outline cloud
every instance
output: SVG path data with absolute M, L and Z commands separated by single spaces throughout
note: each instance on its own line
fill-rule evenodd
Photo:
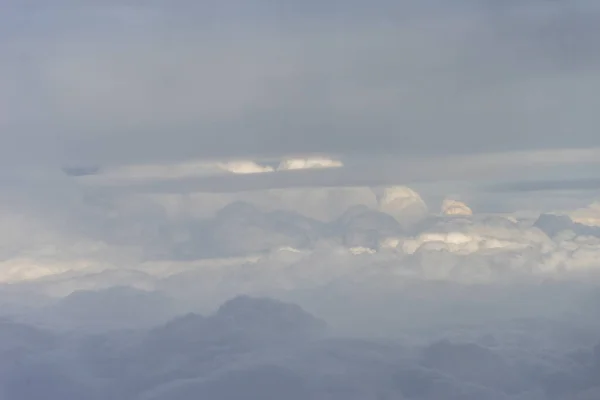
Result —
M 379 191 L 378 197 L 379 205 L 379 209 L 384 212 L 388 213 L 406 225 L 410 226 L 425 218 L 428 213 L 428 207 L 418 193 L 411 189 L 405 186 L 395 186 L 391 187 L 386 187 Z
M 344 166 L 341 161 L 325 157 L 309 157 L 305 158 L 290 158 L 282 159 L 276 169 L 271 164 L 272 160 L 259 161 L 245 160 L 200 160 L 172 163 L 137 165 L 128 165 L 97 167 L 66 167 L 62 169 L 66 175 L 77 178 L 85 184 L 104 186 L 119 186 L 135 184 L 145 184 L 159 181 L 221 176 L 229 174 L 241 175 L 266 173 L 278 171 L 302 170 L 332 168 L 338 168 Z
M 515 150 L 598 146 L 596 135 L 588 131 L 597 118 L 591 105 L 599 80 L 597 74 L 598 10 L 590 1 L 578 3 L 582 8 L 533 0 L 494 8 L 487 3 L 470 6 L 443 7 L 444 13 L 434 11 L 434 4 L 419 6 L 409 1 L 394 6 L 385 1 L 365 14 L 365 8 L 353 3 L 325 10 L 308 7 L 310 17 L 290 5 L 279 13 L 260 1 L 246 18 L 240 9 L 187 4 L 170 8 L 162 4 L 118 6 L 112 4 L 48 10 L 35 3 L 27 12 L 39 10 L 40 31 L 13 29 L 4 41 L 6 52 L 0 69 L 4 86 L 2 103 L 9 105 L 3 123 L 17 152 L 2 152 L 4 163 L 152 162 L 200 157 L 240 157 L 321 152 L 337 154 L 390 154 L 394 156 L 456 154 Z M 205 24 L 190 24 L 187 15 L 204 15 Z M 10 14 L 18 19 L 26 10 L 12 9 Z
M 226 174 L 251 174 L 273 172 L 273 168 L 266 165 L 261 165 L 254 161 L 234 160 L 228 160 L 213 162 L 199 160 L 172 164 L 128 165 L 102 168 L 96 173 L 83 175 L 90 184 L 103 185 L 128 185 L 134 183 L 149 182 L 172 179 L 183 179 L 187 178 Z
M 557 180 L 531 181 L 517 182 L 513 182 L 494 185 L 491 190 L 499 191 L 503 190 L 510 191 L 520 191 L 525 192 L 542 191 L 566 191 L 597 190 L 600 186 L 600 180 L 592 178 L 590 179 L 579 179 Z
M 36 242 L 28 240 L 32 231 L 43 232 L 39 226 L 20 225 L 24 236 L 15 242 L 15 247 L 5 252 L 3 282 L 39 282 L 45 293 L 65 293 L 78 289 L 96 289 L 114 285 L 133 285 L 141 289 L 161 286 L 161 280 L 180 274 L 182 279 L 198 265 L 222 266 L 217 274 L 224 284 L 222 294 L 230 295 L 253 287 L 257 290 L 277 290 L 278 283 L 288 288 L 317 287 L 343 278 L 335 265 L 347 262 L 347 278 L 356 279 L 367 274 L 363 267 L 375 261 L 382 266 L 369 271 L 384 276 L 431 280 L 446 280 L 470 283 L 546 277 L 569 277 L 597 270 L 598 233 L 591 227 L 546 215 L 538 220 L 507 215 L 433 215 L 428 212 L 429 207 L 417 192 L 407 187 L 392 186 L 380 188 L 358 187 L 354 188 L 286 189 L 256 192 L 168 197 L 141 195 L 107 198 L 102 202 L 83 203 L 81 216 L 94 216 L 77 222 L 76 229 L 51 225 L 52 233 Z M 216 271 L 202 267 L 189 278 L 195 281 Z M 252 274 L 237 275 L 248 263 L 252 264 Z M 263 265 L 278 265 L 282 268 L 260 270 Z M 331 264 L 328 268 L 317 267 L 322 263 Z M 72 247 L 76 237 L 80 246 Z
M 283 160 L 279 165 L 277 169 L 280 170 L 289 170 L 308 169 L 333 168 L 338 168 L 343 166 L 343 163 L 341 161 L 323 157 L 317 158 L 294 158 Z
M 575 176 L 592 171 L 600 158 L 599 149 L 573 149 L 505 152 L 471 155 L 435 157 L 383 157 L 347 156 L 343 158 L 343 165 L 336 168 L 308 168 L 280 170 L 272 174 L 233 174 L 232 165 L 244 166 L 246 171 L 269 171 L 274 159 L 231 164 L 229 160 L 195 161 L 191 162 L 107 167 L 103 174 L 80 176 L 75 179 L 78 184 L 91 187 L 101 187 L 105 190 L 113 192 L 175 193 L 255 191 L 268 189 L 371 186 L 432 185 L 453 184 L 472 185 L 468 190 L 497 195 L 508 190 L 512 193 L 511 185 L 518 185 L 525 169 L 530 180 L 552 176 Z M 306 157 L 314 162 L 323 158 Z
M 442 214 L 447 215 L 473 215 L 473 211 L 465 203 L 458 200 L 449 199 L 445 199 L 442 205 Z
M 599 84 L 599 6 L 590 0 L 498 2 L 386 1 L 281 2 L 277 7 L 265 0 L 230 2 L 78 2 L 59 0 L 53 3 L 8 1 L 0 18 L 0 127 L 6 140 L 0 151 L 0 393 L 2 399 L 64 398 L 119 399 L 257 398 L 461 400 L 561 400 L 598 397 L 599 237 L 594 193 L 556 190 L 592 187 L 600 155 L 594 102 Z

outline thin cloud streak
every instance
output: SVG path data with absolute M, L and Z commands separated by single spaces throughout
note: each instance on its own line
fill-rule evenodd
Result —
M 540 179 L 550 167 L 565 169 L 587 165 L 591 168 L 600 163 L 600 148 L 584 149 L 509 152 L 503 153 L 427 158 L 414 158 L 410 160 L 399 160 L 392 158 L 347 158 L 343 160 L 344 166 L 337 168 L 302 170 L 277 171 L 267 174 L 220 174 L 202 177 L 144 180 L 131 175 L 129 179 L 99 175 L 84 176 L 78 179 L 81 184 L 96 186 L 111 190 L 175 193 L 179 192 L 224 191 L 224 192 L 312 186 L 346 186 L 410 184 L 420 182 L 451 181 L 471 181 L 489 187 L 488 181 L 516 180 L 528 176 L 532 179 Z
M 497 184 L 493 185 L 487 189 L 492 191 L 532 192 L 555 191 L 563 191 L 600 190 L 600 178 L 596 178 L 594 179 L 579 179 L 557 180 L 541 180 L 525 181 Z

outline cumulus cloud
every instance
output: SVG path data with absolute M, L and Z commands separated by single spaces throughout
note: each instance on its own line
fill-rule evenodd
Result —
M 396 186 L 394 187 L 386 187 L 381 190 L 377 190 L 379 207 L 381 211 L 386 212 L 408 225 L 414 224 L 426 216 L 428 212 L 428 208 L 420 195 L 410 188 L 403 186 Z
M 210 398 L 258 398 L 279 394 L 288 398 L 424 399 L 452 398 L 542 400 L 593 397 L 598 390 L 595 376 L 599 368 L 594 348 L 600 340 L 600 327 L 597 323 L 598 289 L 592 274 L 579 277 L 576 272 L 597 270 L 598 241 L 568 218 L 555 216 L 529 220 L 486 215 L 437 215 L 426 213 L 420 223 L 409 230 L 381 207 L 393 205 L 392 210 L 427 209 L 424 199 L 413 189 L 392 187 L 359 190 L 368 197 L 352 197 L 352 192 L 337 192 L 356 203 L 337 216 L 322 220 L 248 201 L 235 201 L 207 217 L 185 217 L 167 213 L 139 214 L 163 219 L 159 226 L 170 227 L 171 231 L 153 243 L 154 232 L 139 230 L 141 257 L 120 265 L 67 271 L 57 270 L 43 278 L 32 276 L 5 287 L 3 297 L 22 306 L 2 309 L 11 318 L 0 324 L 3 347 L 0 388 L 6 399 L 34 399 L 43 391 L 46 396 L 137 399 Z M 122 200 L 112 205 L 120 219 L 132 214 L 144 202 Z M 299 303 L 318 318 L 296 306 L 248 296 L 270 296 Z M 26 301 L 32 292 L 41 296 L 38 302 Z M 155 257 L 156 242 L 167 252 Z M 297 188 L 288 199 L 294 199 L 303 192 Z M 285 204 L 285 191 L 275 194 Z M 321 317 L 329 321 L 328 334 Z
M 443 215 L 456 215 L 469 216 L 474 214 L 470 207 L 465 204 L 465 203 L 458 200 L 448 198 L 443 201 L 441 209 Z
M 103 276 L 115 284 L 135 285 L 136 277 L 123 272 L 130 271 L 149 275 L 140 279 L 139 288 L 155 287 L 161 279 L 194 269 L 197 262 L 220 267 L 219 273 L 225 281 L 249 262 L 256 265 L 277 263 L 282 267 L 274 273 L 294 288 L 309 282 L 317 286 L 340 276 L 316 265 L 303 269 L 297 266 L 313 263 L 321 257 L 335 264 L 355 254 L 357 258 L 349 261 L 348 274 L 366 274 L 364 267 L 373 261 L 382 266 L 371 269 L 392 276 L 407 276 L 423 279 L 444 279 L 465 282 L 492 281 L 519 276 L 560 276 L 565 273 L 596 271 L 599 232 L 594 228 L 563 218 L 544 215 L 537 220 L 498 215 L 472 215 L 465 204 L 446 202 L 449 207 L 461 206 L 462 213 L 434 215 L 418 193 L 409 187 L 285 189 L 257 192 L 169 197 L 139 195 L 109 198 L 106 203 L 87 203 L 87 216 L 94 210 L 95 216 L 82 224 L 90 227 L 74 232 L 68 229 L 58 229 L 37 244 L 29 242 L 26 247 L 7 249 L 1 278 L 3 282 L 41 281 L 50 293 L 61 293 L 80 284 L 86 289 L 95 278 L 101 287 L 106 287 Z M 275 288 L 278 277 L 269 278 L 270 268 L 241 285 Z M 79 247 L 66 250 L 73 242 L 74 235 L 82 235 Z M 294 282 L 293 277 L 299 273 L 309 280 Z M 31 227 L 23 232 L 27 235 L 40 227 Z M 22 246 L 28 241 L 22 237 L 18 244 Z M 317 275 L 320 269 L 323 277 L 320 283 Z
M 175 6 L 164 1 L 87 3 L 59 0 L 51 4 L 9 1 L 0 15 L 0 124 L 7 140 L 0 150 L 0 353 L 0 399 L 165 399 L 220 398 L 476 400 L 564 400 L 598 398 L 600 323 L 600 235 L 594 193 L 531 193 L 539 179 L 591 176 L 600 159 L 594 100 L 598 85 L 598 5 L 590 0 L 501 2 L 381 1 L 366 6 L 360 2 L 282 2 L 277 9 L 263 0 L 230 3 L 182 1 Z
M 564 212 L 564 214 L 568 215 L 571 219 L 574 222 L 588 226 L 595 227 L 600 227 L 600 202 L 594 202 L 588 206 L 580 209 L 569 211 Z

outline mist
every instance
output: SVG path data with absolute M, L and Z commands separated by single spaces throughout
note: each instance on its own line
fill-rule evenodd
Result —
M 2 353 L 0 386 L 4 399 L 60 398 L 65 399 L 258 399 L 276 397 L 296 399 L 592 399 L 599 394 L 600 292 L 597 258 L 600 229 L 580 219 L 599 211 L 593 206 L 534 217 L 481 213 L 455 197 L 434 210 L 416 191 L 403 187 L 384 188 L 294 189 L 308 198 L 312 195 L 311 210 L 331 217 L 324 220 L 293 211 L 293 196 L 273 201 L 274 193 L 222 194 L 239 198 L 205 216 L 151 211 L 152 207 L 138 216 L 122 203 L 103 202 L 119 209 L 119 221 L 105 220 L 104 230 L 84 230 L 88 242 L 102 241 L 104 249 L 78 251 L 80 255 L 39 250 L 4 259 L 0 289 Z M 327 192 L 338 206 L 340 198 L 356 204 L 337 214 L 323 202 Z M 62 238 L 68 248 L 73 240 Z
M 600 78 L 600 7 L 591 0 L 564 1 L 412 0 L 270 2 L 266 1 L 27 1 L 7 0 L 0 17 L 0 400 L 66 399 L 117 400 L 265 399 L 314 400 L 579 400 L 600 398 L 600 159 L 597 109 Z

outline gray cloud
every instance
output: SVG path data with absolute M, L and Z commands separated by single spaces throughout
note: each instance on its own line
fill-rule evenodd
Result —
M 5 51 L 0 67 L 4 87 L 2 103 L 9 105 L 4 123 L 10 144 L 2 154 L 3 162 L 131 162 L 200 157 L 271 155 L 316 151 L 349 154 L 390 154 L 396 156 L 587 146 L 600 144 L 591 128 L 598 120 L 593 106 L 600 80 L 597 73 L 599 33 L 597 8 L 589 2 L 529 2 L 494 8 L 484 1 L 444 8 L 444 13 L 432 11 L 433 7 L 414 7 L 414 3 L 372 5 L 368 19 L 345 14 L 341 5 L 322 12 L 290 9 L 281 13 L 291 21 L 282 25 L 279 14 L 265 6 L 247 16 L 233 7 L 208 13 L 224 25 L 184 23 L 184 14 L 194 15 L 189 5 L 173 6 L 162 14 L 162 4 L 122 7 L 106 5 L 36 13 L 42 32 L 14 30 L 4 39 Z M 388 6 L 396 10 L 418 9 L 396 23 L 386 13 Z M 33 4 L 27 11 L 34 11 L 41 5 Z M 58 20 L 68 28 L 57 29 Z
M 597 186 L 600 142 L 596 133 L 600 56 L 600 7 L 595 0 L 552 1 L 437 0 L 311 1 L 135 1 L 8 0 L 0 14 L 0 260 L 0 399 L 137 399 L 248 398 L 464 400 L 564 400 L 598 398 L 600 365 L 599 282 L 600 227 L 600 210 L 592 192 L 566 191 Z M 210 163 L 238 158 L 276 167 L 281 156 L 317 153 L 342 159 L 343 168 L 236 175 Z M 439 205 L 448 196 L 463 201 L 474 210 L 474 216 L 440 216 Z M 160 179 L 162 169 L 151 179 L 143 180 L 144 168 L 167 167 L 174 179 Z M 409 183 L 424 196 L 402 188 L 384 193 L 383 186 Z M 195 163 L 205 163 L 204 175 L 187 179 Z M 518 214 L 485 214 L 491 207 Z M 564 216 L 538 214 L 562 208 Z
M 567 180 L 544 180 L 513 182 L 512 183 L 496 184 L 491 187 L 491 190 L 496 191 L 509 191 L 524 192 L 547 191 L 580 191 L 589 190 L 596 191 L 600 189 L 600 179 L 571 179 Z
M 526 151 L 468 155 L 447 155 L 435 157 L 420 157 L 412 156 L 401 159 L 389 156 L 356 156 L 343 158 L 343 167 L 331 169 L 314 169 L 281 171 L 264 174 L 238 174 L 206 173 L 198 167 L 195 174 L 166 176 L 157 176 L 153 179 L 145 179 L 143 165 L 137 174 L 117 169 L 106 174 L 101 171 L 96 175 L 85 176 L 77 181 L 81 184 L 115 192 L 178 193 L 203 192 L 228 192 L 300 187 L 347 186 L 367 186 L 436 183 L 447 181 L 470 183 L 473 188 L 481 187 L 485 190 L 496 190 L 525 178 L 531 181 L 548 177 L 569 177 L 593 174 L 595 167 L 600 161 L 600 148 Z M 154 167 L 166 169 L 167 165 L 146 166 L 150 171 Z M 497 181 L 499 186 L 494 188 Z

